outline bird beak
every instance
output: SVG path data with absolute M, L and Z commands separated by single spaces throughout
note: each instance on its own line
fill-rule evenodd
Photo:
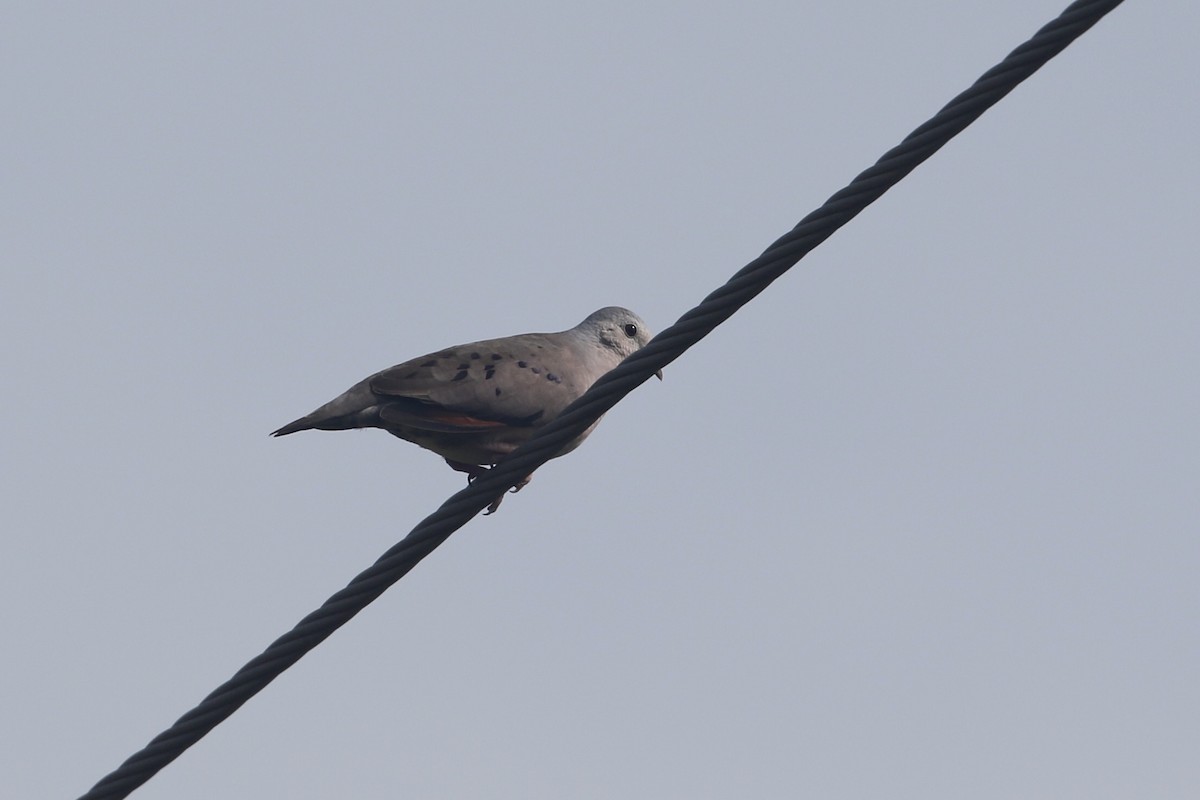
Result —
M 657 378 L 661 381 L 663 380 L 663 373 L 661 369 L 654 373 Z

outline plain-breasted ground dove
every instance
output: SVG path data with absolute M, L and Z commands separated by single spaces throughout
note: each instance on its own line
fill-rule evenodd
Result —
M 605 373 L 648 342 L 650 334 L 640 317 L 621 307 L 607 307 L 594 312 L 572 329 L 555 333 L 531 333 L 459 345 L 393 366 L 368 377 L 311 413 L 272 432 L 277 437 L 308 429 L 333 430 L 376 427 L 442 455 L 450 466 L 474 479 L 555 417 Z M 572 451 L 594 429 L 595 423 L 556 455 Z M 488 509 L 493 512 L 501 501 L 497 499 Z M 513 492 L 529 482 L 528 476 Z

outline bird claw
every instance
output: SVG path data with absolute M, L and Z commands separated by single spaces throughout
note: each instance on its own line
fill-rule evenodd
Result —
M 447 464 L 453 469 L 467 474 L 468 485 L 489 471 L 490 467 L 463 463 L 446 459 Z M 489 504 L 484 512 L 484 516 L 493 514 L 498 509 L 505 495 L 501 493 L 493 502 Z M 532 475 L 528 475 L 519 482 L 509 489 L 507 493 L 517 493 L 531 481 Z
M 485 516 L 494 513 L 499 507 L 505 495 L 501 494 L 489 505 L 484 513 Z M 512 493 L 514 494 L 518 492 L 531 481 L 532 476 L 528 475 L 515 485 L 509 489 L 506 493 Z

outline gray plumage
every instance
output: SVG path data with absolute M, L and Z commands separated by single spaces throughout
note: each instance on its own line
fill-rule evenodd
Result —
M 277 437 L 308 429 L 333 430 L 376 427 L 442 455 L 453 468 L 467 473 L 472 480 L 554 418 L 605 373 L 646 344 L 651 336 L 644 323 L 633 311 L 608 306 L 593 313 L 572 329 L 554 333 L 531 333 L 459 345 L 413 359 L 371 375 L 315 411 L 272 432 Z M 594 424 L 556 455 L 572 451 L 595 428 Z

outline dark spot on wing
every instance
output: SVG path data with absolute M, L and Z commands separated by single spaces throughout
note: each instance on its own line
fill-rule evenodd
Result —
M 500 354 L 492 353 L 490 357 L 493 361 L 503 360 L 503 356 Z
M 485 365 L 485 380 L 489 380 L 493 378 L 495 373 L 495 368 L 491 365 Z
M 534 367 L 531 370 L 533 374 L 541 374 L 542 370 L 540 368 Z
M 434 367 L 437 363 L 436 359 L 431 359 L 421 364 L 420 367 L 427 368 Z
M 496 396 L 500 396 L 502 392 L 502 391 L 498 386 L 494 391 Z
M 473 352 L 468 356 L 472 360 L 477 360 L 481 358 L 481 354 L 477 352 Z
M 528 367 L 528 363 L 522 360 L 523 361 L 518 361 L 517 365 L 518 365 L 519 368 L 526 368 Z
M 546 378 L 550 381 L 556 384 L 561 383 L 561 378 L 553 373 L 547 373 Z
M 467 370 L 463 369 L 458 372 L 451 380 L 452 382 L 459 381 L 465 379 L 468 375 Z

